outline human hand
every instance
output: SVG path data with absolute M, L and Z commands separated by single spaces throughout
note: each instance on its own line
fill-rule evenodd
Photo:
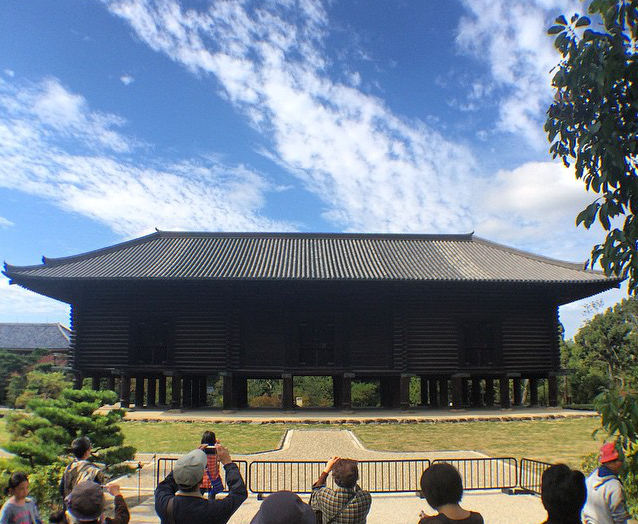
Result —
M 120 487 L 118 484 L 114 483 L 110 483 L 105 485 L 105 487 L 109 493 L 113 496 L 116 496 L 121 494 Z
M 329 473 L 332 469 L 334 465 L 334 464 L 341 458 L 337 456 L 333 456 L 326 464 L 326 468 L 325 466 L 324 471 L 325 473 Z
M 217 456 L 220 462 L 224 465 L 231 463 L 232 461 L 228 450 L 220 444 L 216 444 L 215 447 L 217 451 Z

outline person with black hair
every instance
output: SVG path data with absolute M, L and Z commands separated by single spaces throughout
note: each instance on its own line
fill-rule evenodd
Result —
M 544 471 L 541 480 L 541 499 L 549 518 L 542 524 L 581 524 L 581 512 L 587 496 L 587 492 L 584 475 L 580 471 L 572 470 L 565 464 L 556 464 Z
M 106 477 L 100 468 L 95 464 L 89 460 L 92 449 L 92 444 L 88 437 L 83 436 L 73 440 L 71 444 L 71 451 L 74 457 L 74 461 L 67 466 L 60 481 L 59 489 L 63 500 L 65 500 L 77 484 L 84 481 L 92 481 L 101 485 L 106 482 Z
M 323 522 L 329 522 L 333 524 L 365 524 L 372 502 L 370 493 L 360 488 L 357 483 L 359 476 L 357 461 L 345 458 L 334 457 L 327 462 L 326 466 L 318 479 L 313 485 L 313 490 L 310 501 L 311 507 L 316 511 L 322 513 Z M 336 490 L 326 486 L 326 480 L 331 471 L 336 485 Z
M 202 435 L 201 444 L 206 446 L 203 450 L 206 454 L 207 460 L 207 464 L 200 489 L 202 494 L 207 493 L 209 499 L 214 499 L 217 494 L 224 491 L 223 483 L 220 476 L 219 459 L 216 452 L 215 445 L 219 443 L 214 432 L 206 430 Z
M 459 505 L 463 495 L 463 488 L 461 476 L 453 466 L 447 463 L 435 463 L 424 471 L 420 479 L 421 491 L 426 500 L 431 507 L 438 511 L 438 515 L 430 516 L 421 511 L 419 524 L 462 524 L 483 524 L 484 520 L 479 513 L 466 510 Z
M 5 494 L 10 495 L 9 499 L 5 502 L 0 511 L 0 524 L 42 524 L 42 522 L 37 505 L 32 499 L 28 497 L 29 489 L 29 481 L 27 475 L 22 472 L 14 472 L 9 479 L 8 485 L 5 489 Z

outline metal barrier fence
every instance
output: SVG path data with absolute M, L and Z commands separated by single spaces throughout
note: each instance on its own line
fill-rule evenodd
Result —
M 479 458 L 457 459 L 438 459 L 433 461 L 433 463 L 448 463 L 454 466 L 459 472 L 462 478 L 464 490 L 512 489 L 518 486 L 518 463 L 516 459 L 511 457 L 501 457 L 499 458 Z
M 155 475 L 155 488 L 173 469 L 174 463 L 179 459 L 175 457 L 162 457 L 157 460 Z M 241 460 L 234 460 L 233 462 L 237 465 L 242 476 L 242 478 L 247 478 L 248 466 L 247 461 Z M 220 474 L 224 483 L 225 491 L 227 491 L 227 484 L 225 480 L 225 471 L 223 467 L 220 467 Z
M 540 494 L 541 490 L 541 477 L 545 470 L 552 465 L 549 463 L 543 462 L 530 459 L 522 458 L 520 462 L 519 477 L 519 484 L 522 489 L 528 492 Z
M 519 463 L 515 458 L 509 457 L 494 458 L 436 459 L 431 463 L 448 463 L 457 468 L 463 480 L 464 490 L 490 490 L 495 489 L 510 490 L 520 488 L 526 492 L 540 494 L 541 480 L 542 474 L 551 464 L 530 459 L 522 458 Z M 249 491 L 260 495 L 283 490 L 287 490 L 302 494 L 312 493 L 312 484 L 319 476 L 325 466 L 325 461 L 254 461 L 249 464 L 245 460 L 233 461 L 238 465 L 241 475 L 246 481 Z M 372 493 L 402 493 L 407 492 L 418 493 L 420 489 L 420 477 L 423 471 L 430 466 L 430 460 L 424 459 L 358 461 L 360 487 Z M 159 457 L 156 463 L 155 486 L 171 471 L 177 458 Z M 328 486 L 335 487 L 331 475 L 326 482 Z M 219 468 L 224 480 L 224 468 Z
M 260 494 L 286 490 L 298 493 L 312 493 L 312 482 L 316 481 L 325 466 L 325 461 L 253 461 L 249 468 L 248 484 L 250 492 Z M 430 466 L 430 461 L 426 459 L 413 459 L 411 460 L 394 460 L 358 461 L 359 473 L 359 485 L 364 489 L 372 493 L 390 493 L 415 492 L 419 490 L 419 482 L 422 471 Z M 332 476 L 328 480 L 328 486 L 334 487 Z

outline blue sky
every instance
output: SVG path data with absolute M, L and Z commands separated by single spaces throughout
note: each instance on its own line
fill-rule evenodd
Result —
M 459 233 L 474 231 L 478 236 L 551 257 L 577 262 L 586 261 L 592 244 L 602 237 L 600 229 L 584 230 L 574 227 L 575 214 L 593 199 L 568 169 L 550 158 L 542 126 L 551 95 L 550 70 L 559 60 L 545 31 L 557 14 L 583 8 L 578 2 L 551 0 L 396 0 L 286 1 L 64 0 L 6 0 L 0 7 L 0 257 L 12 264 L 36 264 L 43 255 L 55 257 L 81 253 L 160 229 L 168 230 Z M 0 280 L 0 321 L 68 321 L 68 307 Z M 561 318 L 570 336 L 585 319 L 582 303 L 561 307 Z M 599 296 L 608 305 L 623 297 L 621 290 Z

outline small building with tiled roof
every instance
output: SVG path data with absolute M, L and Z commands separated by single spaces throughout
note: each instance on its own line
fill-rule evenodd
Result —
M 72 305 L 73 366 L 78 378 L 90 376 L 96 385 L 106 376 L 111 387 L 120 387 L 123 405 L 130 403 L 129 385 L 131 377 L 136 377 L 135 403 L 140 407 L 143 402 L 191 406 L 204 403 L 207 377 L 220 374 L 224 377 L 224 407 L 245 407 L 248 378 L 282 378 L 284 409 L 293 409 L 293 376 L 328 375 L 333 378 L 335 407 L 350 408 L 350 386 L 352 379 L 380 380 L 382 405 L 407 407 L 410 377 L 420 376 L 423 404 L 448 406 L 449 396 L 455 406 L 493 404 L 496 396 L 503 407 L 511 405 L 510 384 L 514 403 L 520 403 L 522 381 L 528 380 L 530 402 L 536 402 L 538 380 L 547 380 L 550 403 L 557 402 L 557 378 L 560 374 L 558 306 L 619 286 L 619 280 L 583 267 L 514 249 L 469 235 L 326 234 L 302 233 L 157 233 L 91 252 L 63 258 L 43 258 L 43 264 L 19 267 L 5 264 L 4 273 L 13 283 L 42 294 Z M 172 379 L 172 399 L 166 399 L 166 377 Z
M 70 350 L 71 331 L 66 327 L 59 323 L 0 323 L 0 350 L 5 350 L 20 353 L 29 353 L 37 349 L 44 349 L 52 353 L 66 353 Z

